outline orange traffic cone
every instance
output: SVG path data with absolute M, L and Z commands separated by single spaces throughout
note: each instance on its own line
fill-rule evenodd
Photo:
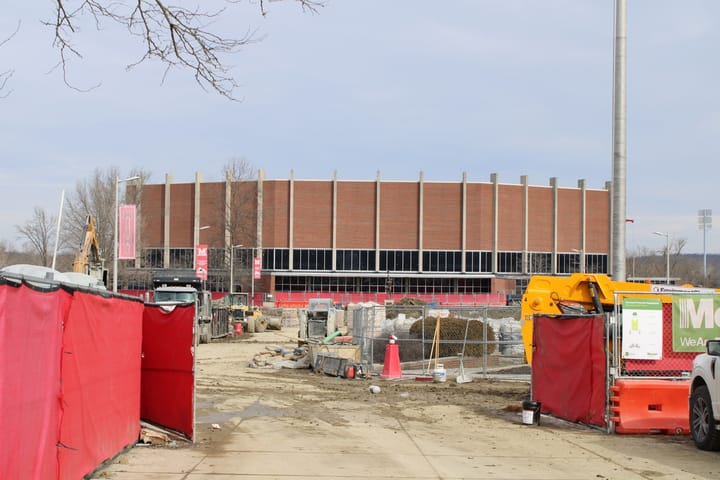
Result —
M 392 379 L 401 378 L 402 374 L 399 357 L 399 346 L 395 343 L 396 337 L 392 334 L 389 344 L 386 346 L 384 363 L 383 367 L 383 371 L 380 377 L 384 379 Z

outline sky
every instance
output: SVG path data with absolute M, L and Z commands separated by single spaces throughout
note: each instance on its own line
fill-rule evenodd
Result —
M 118 167 L 122 175 L 137 167 L 151 172 L 150 183 L 162 183 L 167 173 L 177 182 L 192 182 L 197 171 L 208 181 L 221 180 L 223 166 L 233 159 L 243 159 L 272 179 L 310 179 L 375 180 L 378 170 L 383 180 L 417 181 L 422 171 L 425 181 L 460 181 L 464 172 L 470 182 L 487 182 L 495 172 L 502 183 L 518 184 L 524 174 L 532 185 L 548 185 L 554 177 L 562 187 L 575 187 L 582 178 L 590 189 L 602 189 L 612 178 L 612 147 L 614 0 L 456 0 L 452 2 L 421 0 L 328 0 L 316 14 L 305 12 L 293 1 L 266 3 L 268 12 L 263 18 L 256 0 L 229 5 L 216 27 L 225 34 L 241 36 L 250 30 L 257 40 L 226 60 L 239 84 L 234 102 L 199 87 L 190 73 L 176 68 L 164 75 L 164 66 L 151 61 L 126 69 L 143 55 L 142 44 L 119 28 L 106 23 L 99 32 L 91 21 L 83 22 L 73 44 L 84 57 L 71 60 L 66 73 L 71 83 L 87 92 L 70 89 L 63 81 L 51 29 L 41 23 L 53 16 L 53 2 L 8 2 L 0 19 L 0 39 L 20 31 L 0 48 L 0 71 L 14 71 L 0 99 L 0 185 L 5 201 L 0 211 L 0 240 L 21 246 L 15 227 L 29 221 L 36 206 L 57 214 L 61 198 L 98 168 Z M 684 253 L 718 253 L 717 228 L 704 233 L 698 227 L 698 209 L 720 212 L 716 161 L 720 156 L 720 82 L 720 1 L 627 0 L 627 217 L 635 221 L 627 227 L 628 253 L 639 247 L 661 250 L 667 241 L 656 230 L 686 241 Z

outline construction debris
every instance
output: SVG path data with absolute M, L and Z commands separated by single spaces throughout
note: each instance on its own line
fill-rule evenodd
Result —
M 299 347 L 290 349 L 276 345 L 268 345 L 263 352 L 256 354 L 250 364 L 251 368 L 266 368 L 279 369 L 283 368 L 294 369 L 310 368 L 310 355 L 305 347 Z

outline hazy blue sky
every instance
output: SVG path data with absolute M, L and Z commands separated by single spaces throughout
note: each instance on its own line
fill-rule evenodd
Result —
M 97 34 L 88 22 L 74 42 L 85 58 L 71 61 L 69 76 L 81 88 L 102 82 L 101 87 L 83 94 L 64 86 L 60 70 L 51 71 L 59 58 L 52 45 L 52 30 L 39 22 L 52 16 L 53 2 L 11 2 L 2 8 L 0 38 L 10 34 L 21 20 L 20 32 L 0 50 L 0 71 L 14 69 L 7 98 L 0 100 L 0 185 L 6 202 L 0 212 L 0 238 L 18 244 L 14 226 L 30 219 L 34 205 L 56 212 L 63 189 L 69 194 L 78 179 L 86 178 L 96 167 L 117 166 L 125 173 L 138 166 L 153 173 L 152 182 L 162 182 L 168 172 L 179 182 L 192 181 L 197 170 L 208 180 L 219 180 L 222 166 L 233 158 L 244 158 L 272 179 L 287 179 L 292 169 L 298 179 L 330 179 L 335 171 L 344 180 L 373 180 L 379 170 L 383 179 L 415 181 L 422 170 L 427 181 L 459 181 L 465 171 L 470 181 L 488 181 L 497 172 L 502 183 L 518 183 L 527 174 L 532 185 L 547 185 L 556 176 L 561 186 L 574 186 L 583 178 L 590 188 L 602 188 L 612 177 L 612 108 L 614 0 L 458 0 L 453 2 L 421 0 L 329 0 L 317 15 L 302 12 L 292 1 L 272 3 L 264 19 L 254 1 L 230 9 L 221 26 L 241 32 L 256 30 L 259 41 L 231 58 L 242 102 L 233 102 L 199 89 L 188 72 L 173 69 L 161 86 L 163 67 L 149 62 L 126 72 L 125 66 L 141 56 L 141 45 L 112 26 Z M 686 252 L 702 252 L 702 235 L 697 226 L 697 210 L 707 208 L 719 213 L 717 162 L 720 151 L 720 3 L 716 0 L 628 0 L 628 180 L 627 216 L 636 222 L 628 227 L 628 245 L 662 249 L 665 240 L 651 233 L 662 230 L 687 240 Z M 717 253 L 719 226 L 708 235 L 708 253 Z

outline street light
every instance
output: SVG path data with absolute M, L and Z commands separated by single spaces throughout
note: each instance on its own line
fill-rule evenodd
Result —
M 659 236 L 664 236 L 666 239 L 666 284 L 669 285 L 670 283 L 670 265 L 669 261 L 670 255 L 670 232 L 659 232 L 657 231 L 652 233 Z
M 114 216 L 114 238 L 113 273 L 113 292 L 117 292 L 118 262 L 118 228 L 119 192 L 119 184 L 122 182 L 128 182 L 134 180 L 140 179 L 140 176 L 133 176 L 123 179 L 116 176 L 116 178 Z
M 232 294 L 234 290 L 234 248 L 239 248 L 245 246 L 241 244 L 239 245 L 235 245 L 231 246 L 230 259 L 230 293 Z

